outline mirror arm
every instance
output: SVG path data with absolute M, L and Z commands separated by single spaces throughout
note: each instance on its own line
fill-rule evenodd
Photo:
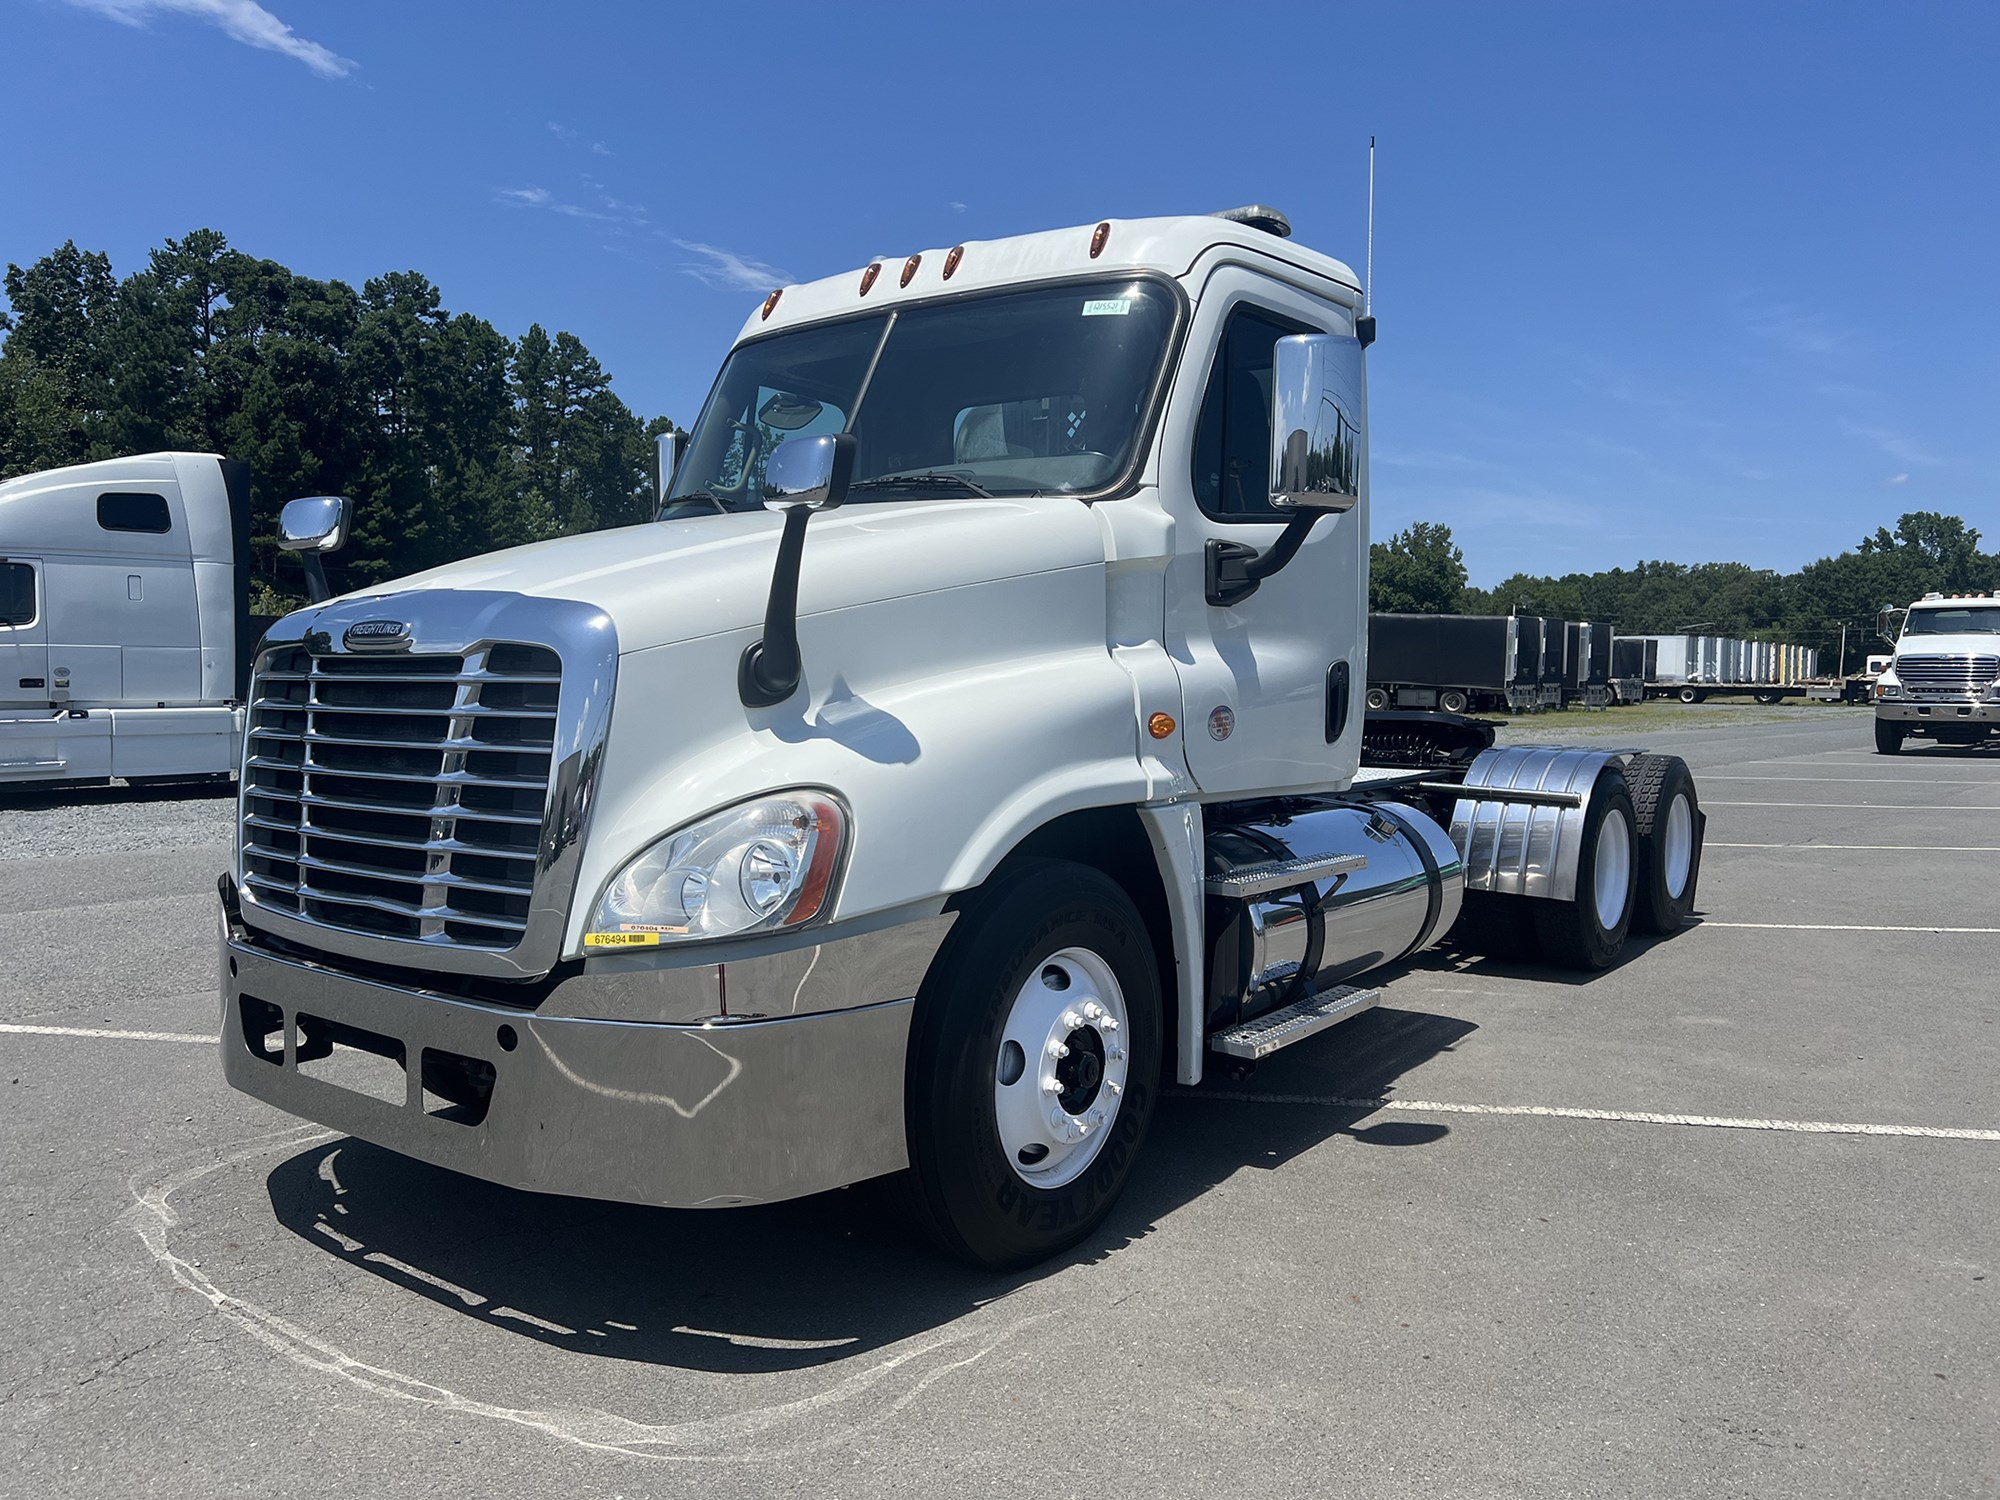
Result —
M 1322 511 L 1301 509 L 1287 523 L 1275 542 L 1261 554 L 1246 544 L 1223 540 L 1210 540 L 1206 547 L 1206 602 L 1215 606 L 1233 605 L 1255 594 L 1263 581 L 1283 568 L 1296 556 Z
M 309 602 L 315 604 L 324 603 L 333 596 L 324 567 L 322 556 L 318 551 L 307 551 L 300 553 L 301 564 L 305 572 Z
M 765 616 L 763 638 L 747 646 L 739 662 L 738 685 L 740 701 L 747 707 L 769 707 L 788 699 L 799 687 L 802 665 L 797 629 L 797 597 L 805 529 L 812 510 L 802 504 L 786 510 Z

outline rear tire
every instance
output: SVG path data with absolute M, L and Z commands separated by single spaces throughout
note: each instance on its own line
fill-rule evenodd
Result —
M 1126 892 L 1094 868 L 1036 858 L 1012 866 L 971 899 L 919 991 L 910 1045 L 905 1099 L 910 1166 L 903 1195 L 919 1226 L 947 1253 L 994 1270 L 1028 1266 L 1080 1242 L 1101 1224 L 1123 1189 L 1140 1150 L 1158 1090 L 1162 1041 L 1162 995 L 1149 933 Z
M 1503 962 L 1532 963 L 1540 956 L 1532 902 L 1518 895 L 1469 890 L 1463 894 L 1460 917 L 1454 932 L 1454 942 L 1463 952 Z
M 1464 691 L 1455 689 L 1445 689 L 1440 696 L 1440 706 L 1443 711 L 1454 714 L 1461 714 L 1467 711 L 1469 704 L 1468 696 Z
M 1588 971 L 1604 970 L 1618 960 L 1632 923 L 1637 882 L 1638 854 L 1633 803 L 1622 772 L 1609 767 L 1599 775 L 1586 812 L 1576 878 L 1576 900 L 1538 900 L 1534 906 L 1536 932 L 1545 961 L 1560 967 Z
M 1693 687 L 1682 687 L 1677 694 L 1679 701 L 1685 704 L 1692 704 L 1700 702 L 1703 695 Z
M 1638 844 L 1638 876 L 1632 925 L 1634 931 L 1665 936 L 1679 931 L 1694 908 L 1705 825 L 1691 773 L 1679 756 L 1635 755 L 1626 768 L 1626 781 L 1633 803 Z
M 1875 748 L 1878 754 L 1895 755 L 1900 752 L 1905 736 L 1905 730 L 1901 724 L 1877 718 L 1874 723 Z

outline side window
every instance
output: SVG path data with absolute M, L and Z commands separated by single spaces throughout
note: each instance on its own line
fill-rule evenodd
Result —
M 1230 313 L 1204 394 L 1192 448 L 1192 481 L 1196 500 L 1205 514 L 1220 520 L 1283 520 L 1289 517 L 1269 504 L 1271 386 L 1275 343 L 1281 338 L 1314 330 L 1248 305 Z
M 16 627 L 32 624 L 36 617 L 35 571 L 30 564 L 0 561 L 0 627 Z
M 159 494 L 107 492 L 99 495 L 97 503 L 97 517 L 100 528 L 109 531 L 162 534 L 171 530 L 171 517 L 166 499 Z

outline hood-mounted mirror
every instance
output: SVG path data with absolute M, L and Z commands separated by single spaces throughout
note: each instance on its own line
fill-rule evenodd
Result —
M 846 497 L 854 468 L 857 441 L 850 433 L 793 438 L 779 444 L 767 459 L 762 491 L 764 506 L 785 515 L 767 606 L 763 638 L 747 646 L 739 663 L 739 698 L 746 707 L 768 707 L 783 701 L 799 688 L 802 666 L 797 631 L 797 596 L 805 528 L 812 512 L 836 508 Z
M 332 595 L 323 565 L 322 556 L 342 549 L 348 538 L 353 510 L 352 501 L 342 495 L 295 498 L 284 506 L 279 517 L 278 542 L 279 549 L 300 554 L 307 581 L 309 601 L 322 603 Z

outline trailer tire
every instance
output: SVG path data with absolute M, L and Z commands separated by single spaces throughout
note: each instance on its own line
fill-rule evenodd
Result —
M 1753 695 L 1756 702 L 1762 705 L 1771 706 L 1781 703 L 1785 695 L 1780 692 L 1758 692 Z
M 1895 755 L 1900 752 L 1905 736 L 1905 730 L 1900 723 L 1884 720 L 1878 717 L 1874 722 L 1875 748 L 1878 754 Z
M 994 1270 L 1029 1266 L 1076 1244 L 1100 1226 L 1123 1189 L 1143 1143 L 1161 1077 L 1162 1001 L 1151 937 L 1129 896 L 1107 876 L 1085 865 L 1033 858 L 1008 866 L 969 901 L 918 993 L 912 1027 L 905 1094 L 910 1167 L 899 1188 L 916 1226 L 943 1251 Z M 1014 1137 L 1047 1127 L 1047 1140 L 1013 1145 Z M 1066 1132 L 1085 1127 L 1073 1140 L 1052 1128 L 1060 1113 Z M 1069 1046 L 1059 1062 L 1050 1043 Z
M 1469 706 L 1469 698 L 1464 690 L 1447 688 L 1440 693 L 1439 706 L 1445 713 L 1460 714 L 1466 712 Z
M 1633 921 L 1634 931 L 1667 936 L 1680 930 L 1694 906 L 1705 826 L 1693 780 L 1684 760 L 1674 756 L 1648 754 L 1633 757 L 1626 767 L 1626 781 L 1633 803 L 1638 844 L 1638 872 Z
M 1569 901 L 1545 899 L 1534 902 L 1536 932 L 1544 959 L 1557 967 L 1588 971 L 1603 970 L 1618 961 L 1633 921 L 1637 881 L 1638 853 L 1633 803 L 1622 771 L 1609 766 L 1598 775 L 1585 815 L 1576 876 L 1576 899 Z
M 1703 701 L 1705 694 L 1693 687 L 1681 687 L 1676 695 L 1683 704 L 1695 704 Z

